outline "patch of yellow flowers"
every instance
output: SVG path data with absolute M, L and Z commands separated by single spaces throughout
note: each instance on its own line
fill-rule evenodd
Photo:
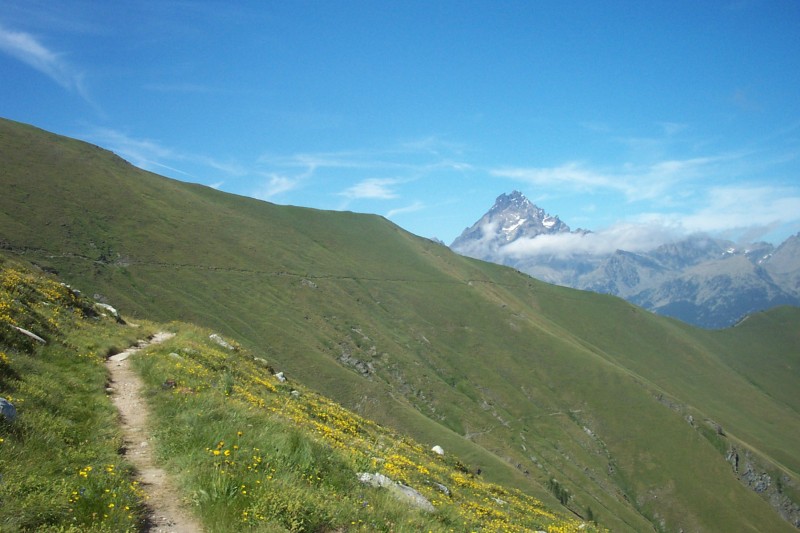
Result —
M 226 393 L 226 402 L 237 402 L 249 410 L 260 412 L 266 417 L 280 420 L 303 430 L 324 445 L 338 451 L 352 467 L 354 476 L 368 466 L 394 480 L 414 487 L 439 509 L 446 510 L 450 517 L 456 516 L 460 524 L 456 530 L 473 531 L 520 532 L 542 530 L 555 533 L 565 531 L 597 531 L 596 526 L 576 520 L 560 517 L 551 512 L 538 500 L 517 490 L 485 482 L 479 477 L 456 468 L 454 462 L 432 453 L 414 441 L 391 433 L 386 429 L 345 409 L 331 400 L 306 390 L 296 390 L 296 385 L 279 381 L 264 368 L 251 363 L 248 355 L 240 351 L 235 355 L 210 344 L 204 346 L 196 345 L 180 353 L 186 354 L 187 362 L 174 366 L 179 384 L 183 379 L 190 387 L 201 374 L 206 385 L 216 370 L 237 368 L 234 385 Z M 256 500 L 260 498 L 271 501 L 280 496 L 270 491 L 283 491 L 287 488 L 271 485 L 275 471 L 268 454 L 254 447 L 246 450 L 239 448 L 240 431 L 231 446 L 222 440 L 206 449 L 218 477 L 230 478 L 226 483 L 238 497 Z M 241 513 L 240 520 L 250 523 L 264 518 L 264 514 L 255 511 L 259 506 L 255 504 Z M 303 480 L 311 486 L 319 486 L 323 480 L 313 473 Z M 188 370 L 196 365 L 204 366 L 204 370 L 196 369 L 190 374 Z M 441 487 L 449 487 L 450 495 L 444 494 Z M 206 389 L 199 387 L 195 391 L 204 393 Z M 350 496 L 334 495 L 345 500 Z
M 67 286 L 52 279 L 10 267 L 6 264 L 0 263 L 0 340 L 12 345 L 21 340 L 25 340 L 16 328 L 24 328 L 39 334 L 57 332 L 63 319 L 72 316 L 80 319 L 84 316 L 77 294 Z M 0 359 L 0 363 L 7 362 Z

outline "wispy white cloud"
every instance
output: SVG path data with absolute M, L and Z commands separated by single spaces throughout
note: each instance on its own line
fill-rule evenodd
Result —
M 270 200 L 279 195 L 298 189 L 311 180 L 319 166 L 346 166 L 346 163 L 341 163 L 327 155 L 297 154 L 292 156 L 282 156 L 264 155 L 259 158 L 257 162 L 258 167 L 266 166 L 274 170 L 264 171 L 260 169 L 257 173 L 267 178 L 261 182 L 251 194 L 253 197 L 264 200 Z
M 372 150 L 308 153 L 299 153 L 286 156 L 263 155 L 250 165 L 232 161 L 221 161 L 204 155 L 184 153 L 151 139 L 133 137 L 125 132 L 108 128 L 95 128 L 82 137 L 109 149 L 137 166 L 155 172 L 167 170 L 169 174 L 194 177 L 190 172 L 181 168 L 201 166 L 232 177 L 248 176 L 257 178 L 248 195 L 265 200 L 273 200 L 278 196 L 306 186 L 316 178 L 330 177 L 318 175 L 322 170 L 333 171 L 351 169 L 363 172 L 404 172 L 411 176 L 416 172 L 428 172 L 434 168 L 465 169 L 465 165 L 449 160 L 415 165 L 389 155 L 391 151 Z M 410 178 L 373 178 L 365 179 L 341 191 L 337 195 L 346 198 L 348 203 L 354 200 L 385 200 L 399 198 L 398 185 L 414 179 Z
M 400 181 L 396 179 L 386 178 L 370 178 L 362 181 L 338 193 L 342 196 L 352 199 L 383 199 L 381 200 L 393 199 L 398 197 L 395 187 Z
M 670 224 L 678 224 L 690 232 L 724 233 L 733 238 L 745 235 L 751 239 L 760 237 L 779 225 L 800 223 L 800 189 L 788 187 L 756 186 L 739 185 L 735 186 L 713 187 L 708 190 L 705 196 L 702 207 L 686 214 L 652 215 L 651 220 L 661 219 Z
M 523 182 L 538 186 L 563 187 L 584 191 L 606 188 L 618 188 L 617 184 L 611 177 L 590 169 L 585 168 L 577 162 L 569 162 L 557 167 L 510 167 L 493 169 L 489 172 L 494 176 L 514 179 Z
M 301 153 L 287 155 L 265 154 L 259 157 L 257 161 L 259 165 L 265 166 L 271 169 L 280 169 L 284 171 L 291 169 L 302 169 L 305 175 L 311 176 L 319 169 L 363 169 L 374 168 L 382 166 L 381 162 L 371 159 L 368 153 L 356 151 L 342 151 L 336 152 Z
M 264 154 L 258 160 L 270 177 L 280 176 L 297 182 L 316 183 L 323 189 L 332 183 L 343 183 L 341 190 L 329 192 L 332 196 L 345 199 L 334 209 L 347 209 L 354 200 L 392 200 L 402 197 L 402 185 L 413 182 L 438 172 L 468 172 L 474 170 L 473 166 L 456 158 L 458 146 L 439 140 L 435 137 L 426 137 L 418 140 L 406 141 L 383 147 L 321 152 L 304 152 L 286 155 Z
M 66 89 L 76 93 L 89 102 L 89 98 L 84 85 L 84 74 L 67 62 L 62 54 L 55 52 L 44 45 L 34 36 L 28 33 L 10 30 L 0 25 L 0 51 L 5 53 L 41 72 Z
M 606 191 L 622 193 L 628 201 L 663 199 L 666 193 L 675 187 L 678 183 L 690 181 L 711 174 L 713 165 L 722 161 L 730 159 L 734 156 L 720 156 L 656 161 L 647 165 L 624 164 L 614 170 L 598 170 L 577 162 L 569 162 L 556 167 L 503 167 L 490 170 L 490 174 L 497 177 L 509 178 L 541 188 L 562 189 L 571 192 L 588 193 Z
M 623 191 L 629 201 L 664 199 L 671 199 L 676 187 L 698 179 L 711 180 L 718 176 L 714 165 L 730 158 L 725 156 L 719 157 L 702 157 L 683 159 L 662 160 L 645 167 L 632 167 L 630 172 L 620 177 Z
M 357 169 L 403 169 L 430 168 L 434 166 L 447 166 L 452 168 L 469 169 L 470 165 L 459 160 L 462 149 L 459 145 L 440 140 L 435 137 L 425 137 L 420 139 L 400 142 L 390 146 L 334 151 L 312 152 L 301 152 L 287 155 L 265 154 L 258 159 L 260 163 L 278 167 L 350 168 Z
M 148 170 L 155 170 L 159 168 L 167 168 L 185 174 L 186 173 L 167 164 L 166 161 L 174 161 L 181 158 L 173 150 L 153 140 L 134 138 L 123 132 L 108 128 L 95 128 L 83 137 L 114 152 L 136 166 Z
M 205 169 L 204 174 L 213 174 L 216 181 L 211 186 L 218 189 L 225 182 L 219 180 L 219 174 L 230 177 L 238 177 L 247 175 L 252 173 L 243 165 L 236 162 L 223 162 L 205 155 L 185 153 L 165 145 L 157 140 L 135 137 L 116 129 L 97 127 L 80 136 L 86 140 L 107 148 L 137 167 L 154 172 L 161 172 L 175 177 L 188 178 L 200 181 L 203 180 L 186 168 L 191 167 Z
M 232 177 L 239 177 L 248 175 L 252 171 L 245 165 L 234 160 L 221 161 L 212 157 L 204 155 L 181 154 L 181 159 L 185 161 L 190 161 L 210 168 Z
M 292 177 L 275 174 L 270 174 L 266 179 L 253 194 L 253 197 L 263 200 L 270 200 L 279 195 L 295 189 L 301 186 L 303 179 L 302 177 Z
M 394 152 L 409 153 L 426 153 L 436 156 L 447 157 L 455 155 L 459 156 L 463 154 L 464 148 L 462 144 L 442 139 L 432 135 L 415 139 L 400 142 L 396 147 L 390 150 Z
M 396 216 L 402 214 L 419 211 L 425 208 L 425 204 L 420 201 L 416 201 L 411 204 L 407 206 L 402 207 L 393 209 L 387 212 L 386 218 L 391 219 Z

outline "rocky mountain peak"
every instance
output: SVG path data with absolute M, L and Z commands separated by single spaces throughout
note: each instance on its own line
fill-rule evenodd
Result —
M 501 194 L 490 209 L 474 224 L 463 231 L 461 235 L 454 240 L 450 247 L 459 253 L 481 259 L 493 260 L 497 252 L 504 246 L 521 238 L 533 238 L 539 235 L 570 232 L 570 228 L 556 216 L 549 214 L 534 204 L 519 191 L 515 190 L 508 194 Z
M 498 196 L 493 206 L 488 213 L 506 211 L 511 210 L 523 212 L 526 212 L 538 209 L 535 205 L 530 202 L 524 194 L 519 191 L 515 190 L 508 194 L 504 193 Z
M 502 194 L 496 199 L 495 203 L 485 216 L 492 217 L 502 217 L 508 219 L 513 219 L 515 218 L 536 221 L 543 223 L 547 220 L 548 224 L 542 224 L 546 226 L 554 226 L 556 221 L 560 222 L 557 216 L 552 216 L 531 202 L 522 192 L 516 190 L 509 194 Z

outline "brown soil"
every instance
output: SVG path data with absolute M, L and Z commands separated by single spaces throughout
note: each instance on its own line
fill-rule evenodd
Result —
M 137 479 L 146 496 L 147 515 L 143 530 L 152 533 L 190 533 L 201 532 L 202 528 L 186 509 L 179 492 L 175 489 L 165 471 L 155 465 L 148 426 L 148 409 L 142 395 L 144 386 L 138 375 L 131 369 L 128 357 L 149 345 L 159 343 L 171 338 L 175 334 L 162 332 L 157 334 L 148 341 L 141 341 L 125 351 L 110 357 L 105 363 L 110 375 L 110 387 L 111 397 L 120 414 L 123 437 L 123 455 L 137 469 Z

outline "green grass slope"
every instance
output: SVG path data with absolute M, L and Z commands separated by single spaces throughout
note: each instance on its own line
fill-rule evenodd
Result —
M 619 299 L 547 285 L 507 268 L 463 258 L 428 240 L 415 237 L 380 217 L 278 206 L 160 177 L 140 170 L 96 147 L 7 121 L 0 121 L 0 184 L 0 248 L 61 273 L 62 277 L 137 317 L 195 322 L 240 340 L 253 353 L 274 362 L 275 368 L 366 416 L 426 443 L 452 450 L 491 481 L 519 488 L 549 503 L 559 501 L 576 514 L 620 531 L 790 531 L 796 498 L 800 456 L 796 334 L 800 311 L 789 308 L 751 318 L 732 330 L 705 332 L 648 313 Z M 769 490 L 753 491 L 753 469 L 770 476 Z M 742 456 L 740 468 L 730 453 Z
M 147 335 L 147 328 L 123 328 L 113 318 L 99 314 L 90 302 L 56 280 L 32 272 L 19 263 L 0 258 L 0 397 L 14 404 L 16 419 L 0 418 L 0 531 L 136 531 L 143 517 L 143 496 L 133 477 L 132 468 L 116 452 L 123 443 L 115 411 L 105 392 L 107 377 L 102 361 L 106 355 L 135 342 L 138 335 Z M 35 333 L 41 340 L 35 340 L 17 328 Z
M 15 419 L 0 418 L 0 530 L 5 531 L 147 531 L 145 508 L 148 502 L 137 481 L 135 471 L 116 453 L 122 443 L 116 415 L 105 390 L 108 377 L 102 361 L 109 355 L 160 329 L 176 333 L 167 344 L 153 345 L 131 357 L 146 382 L 145 397 L 152 413 L 151 435 L 160 463 L 172 473 L 181 489 L 171 497 L 186 501 L 208 531 L 485 531 L 522 532 L 536 530 L 559 532 L 600 531 L 596 526 L 559 513 L 522 492 L 486 482 L 471 473 L 452 455 L 440 456 L 410 439 L 358 416 L 296 382 L 282 382 L 269 372 L 268 365 L 231 340 L 223 347 L 207 330 L 186 324 L 120 323 L 91 300 L 19 262 L 0 259 L 0 394 L 16 406 Z M 379 473 L 413 488 L 431 507 L 421 510 L 387 488 L 373 488 L 359 482 L 359 473 Z M 42 336 L 41 342 L 20 331 L 21 326 Z

